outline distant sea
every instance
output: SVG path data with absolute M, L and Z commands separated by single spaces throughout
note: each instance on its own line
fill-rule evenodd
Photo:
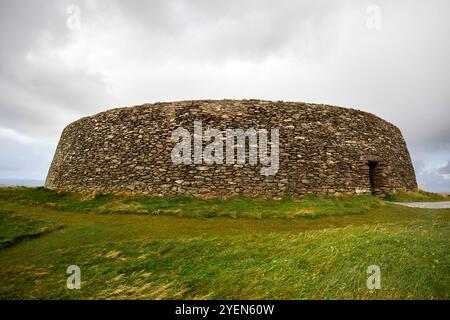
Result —
M 30 187 L 43 186 L 44 184 L 44 180 L 30 179 L 12 179 L 0 178 L 0 186 L 25 186 Z

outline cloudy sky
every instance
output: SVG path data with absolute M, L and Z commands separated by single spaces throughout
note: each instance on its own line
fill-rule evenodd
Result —
M 0 178 L 44 179 L 62 130 L 67 124 L 81 117 L 114 107 L 161 101 L 193 99 L 251 98 L 322 103 L 351 107 L 374 113 L 395 124 L 402 130 L 409 147 L 420 187 L 433 191 L 450 191 L 450 18 L 450 0 L 419 1 L 340 0 L 269 1 L 157 0 L 94 0 L 83 1 L 47 0 L 1 0 L 0 9 Z

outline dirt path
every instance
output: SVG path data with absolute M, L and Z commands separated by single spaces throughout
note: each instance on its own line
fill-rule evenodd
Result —
M 440 202 L 390 202 L 386 201 L 387 203 L 394 204 L 411 207 L 418 208 L 437 209 L 441 209 L 450 208 L 450 201 Z

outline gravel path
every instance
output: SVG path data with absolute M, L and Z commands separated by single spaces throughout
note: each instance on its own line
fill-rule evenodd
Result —
M 401 205 L 411 207 L 419 208 L 438 209 L 450 208 L 450 201 L 440 202 L 394 202 L 386 201 L 386 203 Z

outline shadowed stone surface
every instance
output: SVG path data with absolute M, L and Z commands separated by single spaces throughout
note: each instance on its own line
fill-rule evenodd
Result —
M 370 193 L 379 194 L 401 190 L 413 190 L 417 188 L 416 178 L 405 142 L 398 128 L 374 115 L 352 109 L 324 105 L 290 102 L 277 102 L 254 100 L 203 100 L 148 104 L 126 108 L 114 109 L 75 121 L 64 129 L 44 186 L 51 189 L 84 192 L 132 192 L 144 194 L 177 195 L 204 195 L 227 196 L 235 194 L 256 195 L 298 195 L 310 193 L 323 194 L 345 193 L 350 194 Z M 279 169 L 276 175 L 264 176 L 260 174 L 261 164 L 253 165 L 206 164 L 176 165 L 171 162 L 171 152 L 176 143 L 171 140 L 172 131 L 181 126 L 193 133 L 194 120 L 203 120 L 203 130 L 214 128 L 224 131 L 229 128 L 253 129 L 279 129 Z M 205 141 L 204 146 L 210 143 Z

